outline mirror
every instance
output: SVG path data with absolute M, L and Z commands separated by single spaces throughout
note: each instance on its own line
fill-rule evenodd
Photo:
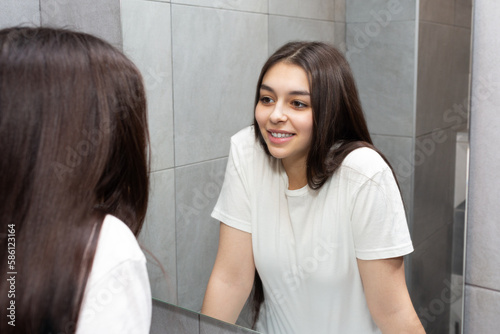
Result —
M 199 311 L 217 250 L 219 224 L 210 217 L 223 181 L 230 136 L 252 122 L 255 87 L 260 68 L 269 55 L 289 39 L 321 40 L 334 44 L 346 53 L 356 78 L 364 110 L 375 145 L 388 157 L 397 174 L 407 211 L 407 216 L 415 250 L 406 260 L 407 283 L 417 312 L 429 333 L 461 333 L 464 221 L 469 79 L 472 0 L 454 0 L 446 6 L 430 0 L 379 0 L 370 2 L 355 0 L 317 0 L 308 2 L 271 0 L 245 1 L 172 0 L 168 1 L 122 0 L 121 7 L 124 52 L 131 57 L 143 73 L 147 88 L 152 149 L 152 192 L 148 217 L 140 239 L 148 254 L 148 268 L 154 297 L 190 310 Z M 244 313 L 238 323 L 248 326 Z
M 153 304 L 152 321 L 150 333 L 152 334 L 159 333 L 165 333 L 165 329 L 168 329 L 173 332 L 178 333 L 226 333 L 249 334 L 254 334 L 258 332 L 239 326 L 227 323 L 193 311 L 153 298 Z

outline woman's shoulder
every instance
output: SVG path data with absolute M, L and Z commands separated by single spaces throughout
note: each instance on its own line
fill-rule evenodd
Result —
M 145 262 L 145 257 L 134 235 L 127 225 L 118 218 L 111 215 L 106 215 L 101 228 L 100 232 L 92 269 L 92 273 L 96 273 L 103 274 L 113 268 L 123 263 L 130 261 L 134 261 Z M 96 276 L 95 279 L 100 280 Z
M 254 130 L 254 126 L 252 125 L 244 128 L 240 130 L 235 134 L 231 137 L 231 144 L 235 144 L 239 146 L 250 146 L 255 144 L 256 142 Z
M 231 137 L 231 150 L 233 151 L 233 155 L 236 154 L 244 159 L 249 159 L 251 156 L 254 160 L 258 157 L 266 157 L 266 155 L 258 140 L 256 139 L 254 129 L 254 125 L 243 128 Z
M 390 170 L 389 166 L 378 152 L 368 147 L 362 147 L 354 150 L 348 154 L 342 163 L 342 168 L 347 168 L 367 177 L 370 178 L 378 173 L 383 171 Z

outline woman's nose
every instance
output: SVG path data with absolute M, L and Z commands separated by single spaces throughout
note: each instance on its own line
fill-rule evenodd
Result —
M 270 115 L 270 121 L 273 123 L 285 122 L 287 119 L 287 117 L 284 111 L 282 104 L 278 103 L 277 103 L 274 108 L 271 114 Z

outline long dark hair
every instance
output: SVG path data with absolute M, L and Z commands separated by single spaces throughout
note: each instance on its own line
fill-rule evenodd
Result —
M 0 31 L 0 151 L 2 155 L 0 162 L 0 205 L 1 225 L 0 268 L 2 277 L 0 285 L 0 305 L 4 310 L 14 298 L 8 297 L 11 287 L 6 280 L 6 272 L 15 272 L 15 327 L 8 325 L 9 318 L 0 321 L 0 333 L 71 333 L 75 331 L 85 287 L 92 265 L 101 226 L 105 215 L 112 214 L 125 222 L 137 237 L 144 222 L 148 200 L 149 182 L 149 137 L 147 129 L 146 102 L 142 79 L 137 67 L 118 50 L 102 40 L 87 34 L 58 29 L 42 28 L 9 28 Z M 15 263 L 8 265 L 9 251 L 15 241 Z
M 378 152 L 386 162 L 390 165 L 384 155 L 374 147 L 368 129 L 363 113 L 353 75 L 347 60 L 335 47 L 321 42 L 299 42 L 289 42 L 276 51 L 263 66 L 258 80 L 255 101 L 255 107 L 259 103 L 261 86 L 263 78 L 269 69 L 275 65 L 282 62 L 299 66 L 308 74 L 313 114 L 313 130 L 312 141 L 307 160 L 307 178 L 309 187 L 313 189 L 319 189 L 338 168 L 342 163 L 345 157 L 354 150 L 361 147 L 369 147 Z M 260 306 L 264 299 L 262 283 L 257 271 L 254 282 L 253 297 L 254 327 L 258 317 Z M 271 156 L 257 123 L 254 116 L 254 128 L 256 137 L 268 155 Z

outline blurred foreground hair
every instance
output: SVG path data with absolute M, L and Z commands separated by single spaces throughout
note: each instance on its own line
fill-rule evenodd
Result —
M 10 318 L 0 320 L 0 333 L 71 333 L 75 332 L 85 287 L 91 268 L 102 223 L 106 214 L 111 214 L 122 220 L 137 237 L 143 224 L 148 201 L 149 143 L 144 86 L 140 72 L 121 52 L 103 40 L 87 34 L 52 28 L 9 28 L 0 31 L 0 153 L 0 210 L 1 224 L 0 269 L 2 276 L 0 287 L 0 304 L 4 311 L 15 300 L 15 327 L 8 325 Z M 15 279 L 15 298 L 8 297 L 10 285 L 5 274 L 12 271 L 17 272 Z M 7 263 L 11 259 L 15 242 L 15 262 Z M 6 234 L 14 232 L 15 237 Z

